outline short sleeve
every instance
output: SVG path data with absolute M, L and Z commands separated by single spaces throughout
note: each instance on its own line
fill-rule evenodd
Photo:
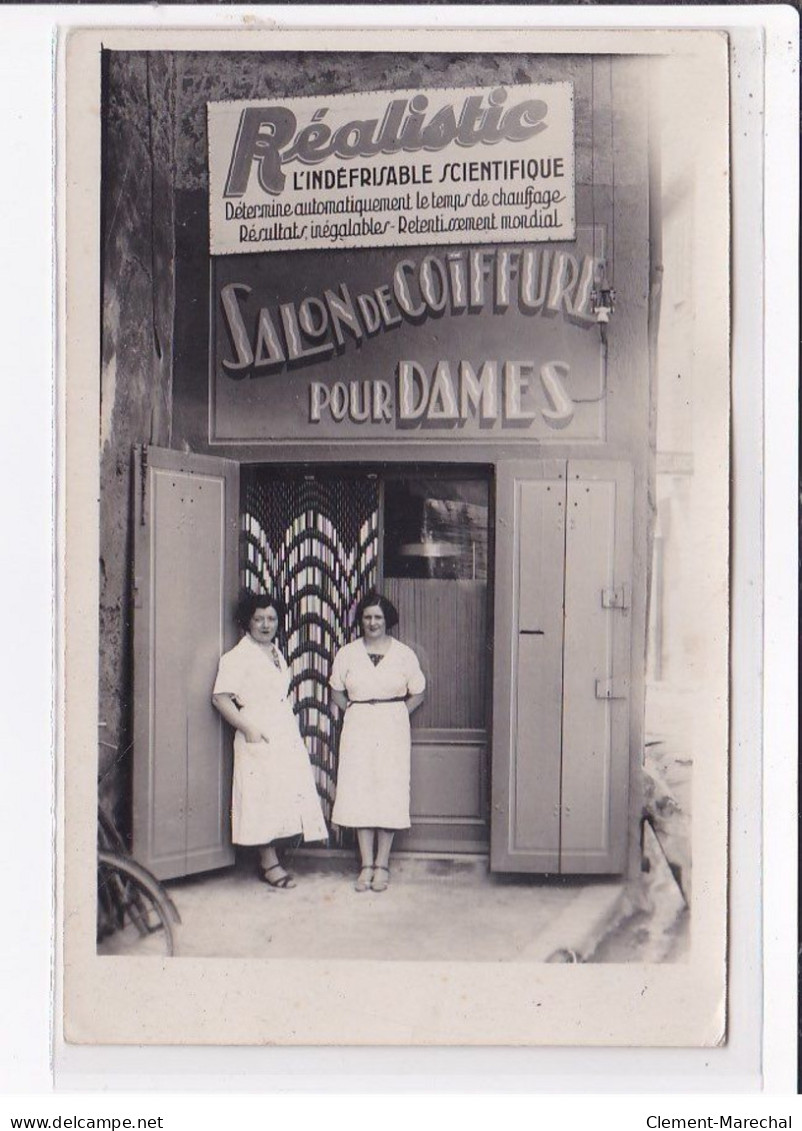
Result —
M 213 695 L 224 694 L 237 695 L 240 688 L 239 667 L 237 649 L 235 648 L 224 654 L 219 661 L 218 670 L 213 690 Z
M 330 689 L 340 692 L 346 691 L 347 663 L 344 653 L 344 649 L 340 649 L 335 656 L 333 663 L 329 680 Z
M 426 687 L 426 680 L 417 657 L 412 649 L 407 648 L 407 682 L 408 690 L 411 695 L 415 695 L 422 694 Z

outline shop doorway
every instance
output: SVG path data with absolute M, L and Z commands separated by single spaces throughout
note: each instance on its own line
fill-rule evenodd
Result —
M 219 656 L 236 642 L 232 613 L 239 587 L 278 590 L 290 606 L 284 646 L 291 664 L 294 696 L 327 814 L 336 794 L 338 717 L 329 704 L 328 679 L 333 652 L 356 635 L 355 606 L 370 587 L 381 586 L 400 609 L 399 637 L 416 650 L 428 679 L 426 702 L 413 718 L 412 829 L 397 840 L 399 849 L 457 854 L 490 850 L 490 869 L 510 873 L 619 874 L 626 869 L 629 766 L 638 752 L 630 686 L 642 677 L 642 664 L 632 665 L 633 475 L 629 464 L 607 460 L 501 460 L 495 468 L 412 464 L 280 468 L 152 448 L 138 450 L 134 513 L 134 733 L 133 830 L 135 855 L 161 879 L 209 870 L 234 861 L 229 832 L 231 737 L 210 699 Z M 346 835 L 334 828 L 333 845 L 347 846 Z
M 300 726 L 309 749 L 326 815 L 329 819 L 336 794 L 339 717 L 329 701 L 328 677 L 334 652 L 358 634 L 354 613 L 360 598 L 373 587 L 383 590 L 400 611 L 398 635 L 416 651 L 427 678 L 427 698 L 413 719 L 411 804 L 412 828 L 397 837 L 397 847 L 413 851 L 486 852 L 488 845 L 488 701 L 492 655 L 489 615 L 490 469 L 424 465 L 367 468 L 327 467 L 292 469 L 248 464 L 240 468 L 242 525 L 241 582 L 247 589 L 280 592 L 288 606 L 285 647 Z M 332 844 L 350 846 L 349 831 L 332 828 Z

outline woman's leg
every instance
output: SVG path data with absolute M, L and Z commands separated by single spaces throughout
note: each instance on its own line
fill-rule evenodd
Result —
M 394 830 L 382 829 L 377 829 L 377 849 L 375 859 L 375 866 L 387 869 L 389 866 L 389 859 L 394 836 Z
M 377 829 L 377 849 L 375 863 L 371 885 L 371 889 L 376 892 L 386 892 L 389 882 L 389 859 L 395 830 Z
M 260 864 L 264 872 L 271 868 L 275 868 L 279 863 L 275 846 L 271 843 L 260 847 L 259 852 Z
M 375 830 L 371 828 L 358 828 L 356 832 L 360 858 L 360 871 L 355 886 L 357 891 L 362 892 L 369 890 L 373 878 L 374 848 L 374 836 Z
M 375 832 L 377 831 L 372 828 L 358 828 L 356 832 L 361 864 L 362 868 L 374 866 L 374 850 Z
M 259 847 L 259 858 L 263 878 L 270 886 L 285 889 L 293 888 L 297 885 L 288 872 L 284 869 L 279 860 L 275 846 L 270 843 Z

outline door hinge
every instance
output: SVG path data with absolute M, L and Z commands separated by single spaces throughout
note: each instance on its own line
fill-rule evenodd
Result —
M 629 680 L 625 677 L 618 678 L 597 679 L 595 685 L 595 695 L 596 699 L 605 700 L 624 699 L 628 697 L 629 691 Z
M 601 593 L 601 603 L 603 608 L 608 609 L 629 609 L 629 587 L 625 584 L 618 586 L 619 587 L 603 589 Z

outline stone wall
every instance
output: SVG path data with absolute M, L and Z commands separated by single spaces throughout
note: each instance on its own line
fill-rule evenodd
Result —
M 131 513 L 133 446 L 140 443 L 171 444 L 174 306 L 174 147 L 175 64 L 167 54 L 110 53 L 104 57 L 103 77 L 106 112 L 102 142 L 103 193 L 102 206 L 102 346 L 101 353 L 100 466 L 99 749 L 100 796 L 114 809 L 124 828 L 130 769 L 131 621 Z

